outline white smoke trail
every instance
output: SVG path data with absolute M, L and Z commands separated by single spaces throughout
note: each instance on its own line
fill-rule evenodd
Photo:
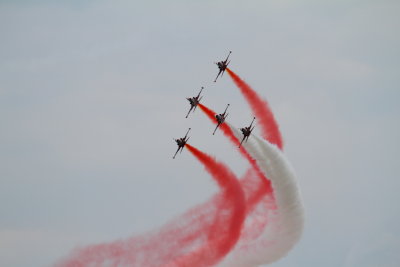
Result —
M 263 233 L 257 239 L 245 244 L 239 242 L 236 247 L 227 257 L 220 266 L 239 267 L 259 266 L 258 265 L 271 263 L 285 256 L 299 240 L 303 230 L 304 222 L 304 210 L 301 199 L 294 172 L 288 161 L 281 151 L 274 145 L 252 134 L 247 143 L 242 145 L 256 161 L 260 168 L 272 182 L 277 208 L 274 215 L 269 221 L 265 228 Z M 228 124 L 234 133 L 236 137 L 241 138 L 241 133 L 234 127 Z

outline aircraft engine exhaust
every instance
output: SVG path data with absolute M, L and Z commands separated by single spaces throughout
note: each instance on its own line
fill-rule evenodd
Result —
M 267 140 L 271 143 L 276 144 L 281 150 L 283 147 L 283 142 L 282 137 L 280 133 L 278 125 L 268 103 L 264 100 L 245 82 L 236 74 L 228 68 L 226 70 L 247 101 L 255 116 L 259 121 L 260 126 L 261 124 L 262 134 L 263 138 Z

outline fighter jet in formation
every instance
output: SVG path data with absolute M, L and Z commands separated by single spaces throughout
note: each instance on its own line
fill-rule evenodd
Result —
M 185 137 L 180 138 L 176 139 L 174 139 L 176 142 L 178 146 L 178 148 L 174 156 L 173 157 L 174 160 L 176 156 L 180 149 L 181 153 L 183 149 L 190 137 L 187 137 L 188 134 L 191 129 L 192 128 L 189 128 L 185 136 Z
M 220 114 L 216 114 L 215 116 L 217 123 L 217 125 L 213 133 L 213 135 L 214 135 L 218 127 L 223 123 L 224 123 L 225 120 L 228 115 L 226 112 L 230 104 L 228 104 L 224 112 L 225 113 Z
M 228 59 L 230 55 L 232 52 L 233 51 L 229 51 L 229 53 L 226 59 L 226 60 L 215 63 L 218 67 L 219 68 L 219 72 L 217 76 L 214 81 L 215 83 L 216 81 L 220 74 L 221 74 L 221 78 L 222 77 L 227 67 L 230 62 L 230 60 L 228 63 Z
M 254 117 L 250 125 L 250 126 L 242 128 L 240 128 L 241 131 L 243 135 L 243 138 L 239 146 L 239 148 L 240 148 L 243 142 L 246 141 L 246 143 L 251 133 L 255 126 L 252 127 L 252 125 L 255 119 L 255 117 Z
M 200 95 L 202 91 L 204 88 L 205 87 L 201 87 L 201 89 L 198 95 L 194 97 L 188 98 L 187 99 L 189 102 L 191 106 L 189 111 L 186 116 L 187 119 L 189 115 L 189 114 L 192 110 L 193 108 L 193 112 L 194 112 L 197 106 L 200 102 L 201 98 L 202 100 L 202 95 L 200 98 Z

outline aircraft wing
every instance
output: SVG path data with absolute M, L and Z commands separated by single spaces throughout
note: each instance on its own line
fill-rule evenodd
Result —
M 214 135 L 217 129 L 220 125 L 220 123 L 218 123 L 213 133 L 213 135 Z
M 179 151 L 180 147 L 179 146 L 176 152 L 173 157 L 174 160 L 176 156 Z
M 239 147 L 240 148 L 242 144 L 246 137 L 247 136 L 244 136 L 241 141 Z
M 254 126 L 250 129 L 249 134 L 250 135 L 254 129 L 255 126 Z
M 199 98 L 201 93 L 203 89 L 203 87 L 202 87 L 197 97 L 198 98 Z
M 193 107 L 192 105 L 189 111 L 186 116 L 187 119 L 189 115 L 189 114 L 193 108 Z
M 214 81 L 215 83 L 217 79 L 218 78 L 222 71 L 223 70 L 220 70 L 217 76 Z

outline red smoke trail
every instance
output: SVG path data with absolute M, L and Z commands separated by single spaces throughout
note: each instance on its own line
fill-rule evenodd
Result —
M 191 146 L 187 145 L 188 150 L 196 156 L 221 188 L 221 192 L 205 203 L 190 210 L 156 232 L 110 243 L 89 246 L 75 251 L 65 260 L 55 265 L 61 267 L 114 266 L 179 267 L 188 266 L 210 266 L 220 261 L 233 247 L 239 239 L 241 229 L 245 216 L 244 194 L 236 177 L 226 166 L 213 158 Z
M 247 172 L 244 178 L 240 180 L 241 185 L 244 191 L 246 199 L 246 209 L 247 216 L 246 223 L 242 230 L 241 237 L 241 242 L 245 243 L 255 239 L 262 233 L 264 228 L 268 222 L 268 211 L 275 210 L 276 206 L 272 186 L 270 181 L 260 169 L 256 162 L 242 146 L 240 152 L 247 160 L 250 163 L 251 167 Z M 237 147 L 239 146 L 240 142 L 233 133 L 230 127 L 227 123 L 222 123 L 220 127 L 225 136 Z M 217 122 L 215 118 L 215 112 L 201 103 L 198 103 L 200 108 L 215 125 Z
M 258 183 L 262 182 L 261 183 L 256 192 L 252 192 L 252 194 L 247 195 L 247 207 L 250 212 L 252 209 L 265 194 L 272 194 L 273 190 L 271 184 L 269 180 L 261 171 L 255 160 L 251 157 L 247 151 L 242 147 L 239 151 L 248 161 L 259 178 Z M 229 126 L 225 122 L 219 127 L 227 138 L 237 147 L 239 146 L 240 142 L 233 133 Z M 215 118 L 215 112 L 201 103 L 197 104 L 200 108 L 207 116 L 212 122 L 216 124 L 217 122 Z M 243 186 L 247 186 L 244 183 Z
M 260 125 L 262 130 L 262 134 L 263 138 L 267 140 L 271 143 L 276 145 L 282 150 L 283 146 L 283 142 L 279 127 L 271 110 L 268 103 L 264 100 L 246 83 L 236 74 L 228 68 L 226 70 L 242 93 L 245 98 L 250 106 Z
M 267 211 L 276 208 L 270 181 L 260 171 L 257 165 L 247 151 L 243 147 L 240 151 L 244 157 L 248 160 L 252 167 L 240 181 L 240 184 L 226 166 L 219 163 L 211 157 L 196 149 L 187 145 L 188 149 L 203 163 L 207 171 L 211 173 L 221 188 L 221 192 L 202 205 L 198 205 L 155 232 L 109 243 L 90 246 L 74 251 L 71 256 L 56 265 L 64 267 L 109 266 L 139 266 L 154 267 L 209 266 L 217 263 L 232 249 L 235 244 L 243 248 L 251 247 L 251 243 L 245 243 L 258 237 L 267 222 Z M 235 74 L 231 70 L 226 69 L 249 103 L 261 126 L 264 138 L 282 148 L 282 140 L 277 123 L 266 101 L 262 100 L 252 89 Z M 224 123 L 220 127 L 224 134 L 237 146 L 239 142 L 228 125 Z M 214 112 L 199 104 L 208 117 L 215 123 Z M 272 203 L 272 206 L 263 206 L 259 204 Z M 247 214 L 246 223 L 242 224 Z M 244 200 L 243 191 L 247 198 Z
M 221 260 L 233 247 L 239 239 L 243 223 L 245 218 L 246 208 L 244 201 L 244 194 L 240 184 L 233 172 L 225 165 L 217 161 L 212 157 L 202 152 L 193 146 L 186 144 L 186 148 L 203 164 L 207 172 L 211 174 L 222 190 L 221 195 L 224 200 L 219 207 L 219 214 L 214 218 L 216 219 L 207 238 L 208 243 L 196 251 L 192 252 L 173 263 L 178 266 L 212 266 Z

